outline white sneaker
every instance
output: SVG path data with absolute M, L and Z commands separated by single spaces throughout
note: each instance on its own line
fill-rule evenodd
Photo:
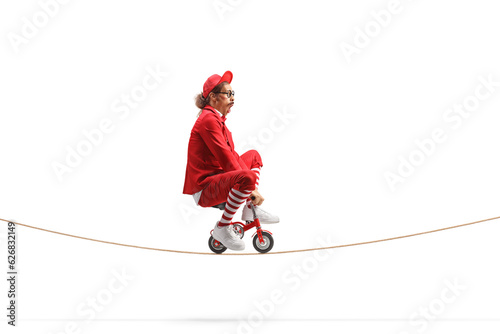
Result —
M 238 236 L 234 230 L 234 227 L 231 225 L 220 227 L 218 225 L 219 222 L 217 222 L 212 233 L 213 238 L 220 242 L 226 247 L 232 250 L 245 250 L 245 244 L 243 240 Z
M 262 209 L 258 206 L 254 206 L 255 211 L 258 219 L 259 219 L 260 223 L 266 224 L 270 224 L 279 223 L 279 217 L 271 214 Z M 244 207 L 242 213 L 242 221 L 253 221 L 253 214 L 251 208 L 251 206 L 248 202 Z

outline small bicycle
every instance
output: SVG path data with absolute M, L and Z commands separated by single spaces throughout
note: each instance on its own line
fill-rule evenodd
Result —
M 250 203 L 253 216 L 253 221 L 246 221 L 245 224 L 241 222 L 232 222 L 231 225 L 233 226 L 234 230 L 240 238 L 243 238 L 245 232 L 255 227 L 257 231 L 252 235 L 253 239 L 253 245 L 256 250 L 261 253 L 267 253 L 273 248 L 274 242 L 271 232 L 262 229 L 260 223 L 259 219 L 256 215 L 254 205 Z M 213 238 L 212 234 L 213 228 L 210 233 L 211 235 L 208 242 L 210 249 L 215 253 L 220 254 L 224 252 L 227 248 L 220 242 Z M 220 204 L 213 207 L 222 210 L 224 210 L 226 202 Z

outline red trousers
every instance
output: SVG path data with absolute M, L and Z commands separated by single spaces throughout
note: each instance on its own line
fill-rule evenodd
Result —
M 257 178 L 256 173 L 250 169 L 254 168 L 258 168 L 263 166 L 260 154 L 255 150 L 250 150 L 240 156 L 240 157 L 249 169 L 231 171 L 218 174 L 207 177 L 208 183 L 202 191 L 198 204 L 203 207 L 211 207 L 226 202 L 229 192 L 233 188 L 239 191 L 254 191 Z

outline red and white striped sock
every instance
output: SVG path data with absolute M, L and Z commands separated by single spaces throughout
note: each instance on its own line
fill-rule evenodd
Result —
M 251 170 L 255 172 L 256 174 L 256 182 L 255 187 L 256 185 L 256 191 L 259 185 L 260 173 L 261 167 L 257 167 L 259 168 L 252 168 Z
M 224 212 L 218 226 L 226 226 L 230 224 L 233 217 L 236 212 L 239 208 L 245 201 L 251 193 L 251 191 L 239 191 L 233 188 L 232 188 L 229 193 L 227 198 L 225 207 Z
M 251 170 L 255 172 L 256 176 L 255 190 L 257 190 L 259 185 L 260 173 L 261 167 L 256 167 L 258 168 L 252 168 Z M 247 206 L 251 200 L 250 198 L 247 198 L 246 202 Z

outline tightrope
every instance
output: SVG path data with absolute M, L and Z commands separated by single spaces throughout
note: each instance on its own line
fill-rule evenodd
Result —
M 443 228 L 427 231 L 411 234 L 388 238 L 349 244 L 339 245 L 335 245 L 323 247 L 305 249 L 282 251 L 263 253 L 225 253 L 219 254 L 204 252 L 197 252 L 187 251 L 156 248 L 141 246 L 125 244 L 114 242 L 101 240 L 85 237 L 54 231 L 7 220 L 0 218 L 0 220 L 22 226 L 42 231 L 80 239 L 103 243 L 127 247 L 149 250 L 196 255 L 222 255 L 231 256 L 254 255 L 265 255 L 282 254 L 304 252 L 340 248 L 357 246 L 388 241 L 406 238 L 443 231 L 466 226 L 499 219 L 500 216 L 477 221 Z

